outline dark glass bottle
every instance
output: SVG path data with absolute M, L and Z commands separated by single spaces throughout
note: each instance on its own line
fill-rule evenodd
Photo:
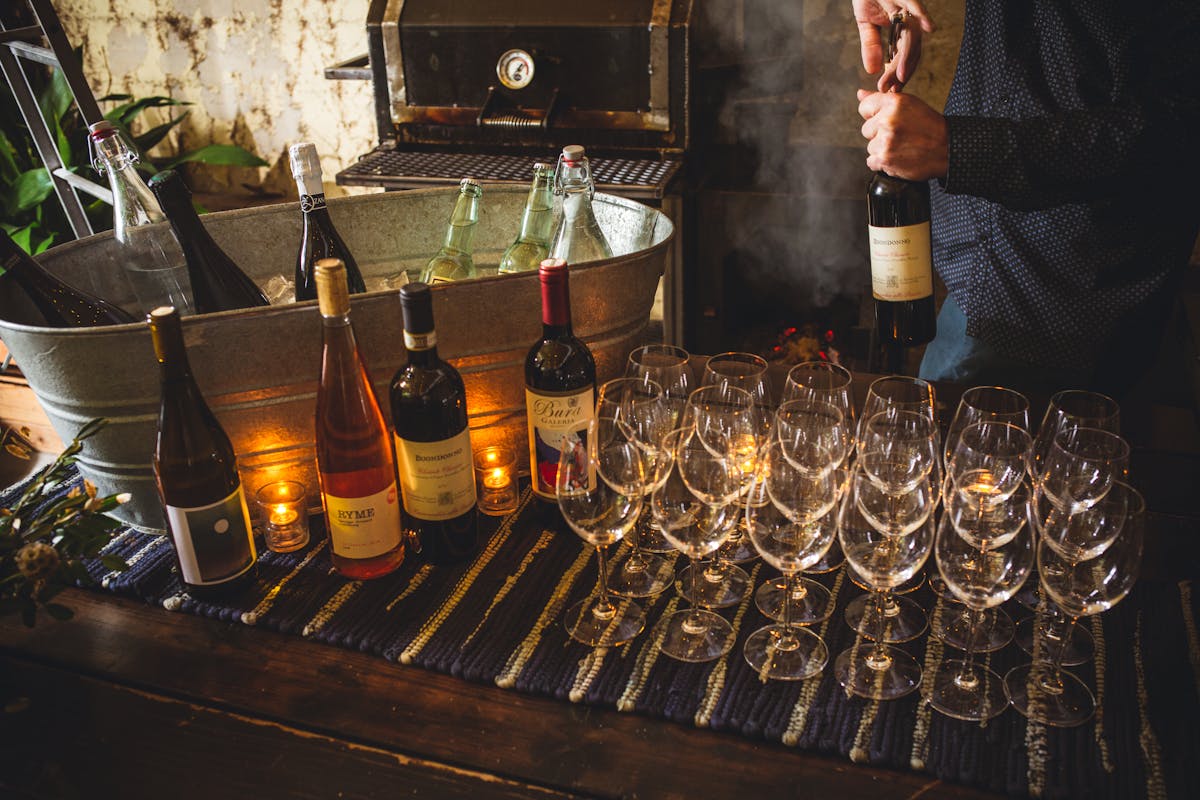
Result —
M 546 259 L 539 266 L 539 275 L 542 293 L 543 336 L 529 349 L 525 363 L 526 404 L 532 486 L 537 498 L 547 503 L 556 503 L 555 485 L 562 438 L 586 438 L 588 425 L 594 414 L 596 394 L 596 371 L 594 359 L 587 345 L 573 334 L 571 315 L 567 263 L 561 259 Z
M 128 323 L 136 321 L 135 317 L 115 305 L 73 287 L 51 274 L 26 253 L 4 230 L 0 228 L 0 265 L 3 269 L 0 279 L 7 286 L 0 304 L 0 315 L 13 322 L 51 327 L 84 327 Z M 32 309 L 20 300 L 21 293 L 33 305 Z
M 187 264 L 194 304 L 197 314 L 269 305 L 269 301 L 262 291 L 217 244 L 205 228 L 191 202 L 191 194 L 180 175 L 173 170 L 166 170 L 153 176 L 149 183 L 183 251 Z
M 936 323 L 932 273 L 930 191 L 928 183 L 907 181 L 877 172 L 868 189 L 868 213 L 872 284 L 879 340 L 886 348 L 907 347 L 928 343 L 936 335 Z
M 181 580 L 189 592 L 199 599 L 215 599 L 235 592 L 254 580 L 256 557 L 248 508 L 231 441 L 206 403 L 192 375 L 184 345 L 179 314 L 173 306 L 155 308 L 148 316 L 154 349 L 161 368 L 161 403 L 153 465 L 158 488 L 178 562 Z
M 408 363 L 397 371 L 389 388 L 398 472 L 400 480 L 406 529 L 417 533 L 424 557 L 434 564 L 462 561 L 475 553 L 478 536 L 478 514 L 476 508 L 476 490 L 464 384 L 457 370 L 438 356 L 431 292 L 427 284 L 413 282 L 400 288 Z
M 315 264 L 319 307 L 323 325 L 323 350 L 316 408 L 316 445 L 318 470 L 334 568 L 344 576 L 357 579 L 375 578 L 390 573 L 402 564 L 405 554 L 392 448 L 387 427 L 350 322 L 350 304 L 344 265 L 338 259 L 322 259 Z
M 315 299 L 317 295 L 314 270 L 316 261 L 323 258 L 338 258 L 345 264 L 350 294 L 366 292 L 365 284 L 357 263 L 334 226 L 326 205 L 320 162 L 315 145 L 306 142 L 293 145 L 289 149 L 290 162 L 293 176 L 297 184 L 303 218 L 303 229 L 295 273 L 295 298 L 297 302 Z

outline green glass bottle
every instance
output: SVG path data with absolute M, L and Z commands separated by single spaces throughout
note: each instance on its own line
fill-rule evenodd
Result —
M 498 270 L 501 274 L 537 270 L 540 264 L 549 254 L 549 247 L 554 225 L 554 166 L 540 162 L 533 166 L 534 176 L 526 202 L 519 234 L 502 256 Z
M 460 184 L 459 194 L 448 224 L 444 244 L 435 256 L 428 262 L 421 275 L 421 282 L 432 284 L 475 278 L 477 273 L 472 257 L 473 237 L 478 222 L 479 206 L 482 190 L 478 182 L 470 178 L 463 178 Z

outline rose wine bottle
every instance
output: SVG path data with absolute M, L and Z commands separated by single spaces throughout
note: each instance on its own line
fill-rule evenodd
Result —
M 161 401 L 153 466 L 158 488 L 179 567 L 180 578 L 190 594 L 205 601 L 234 593 L 254 580 L 256 556 L 249 513 L 231 442 L 205 401 L 191 373 L 184 344 L 179 313 L 171 305 L 155 309 L 147 315 L 153 344 L 161 369 Z
M 334 568 L 345 577 L 360 579 L 379 577 L 395 570 L 405 559 L 393 456 L 388 430 L 351 325 L 349 295 L 344 264 L 336 258 L 316 261 L 316 278 L 319 308 L 323 324 L 323 352 L 316 410 L 316 443 L 318 471 Z
M 932 273 L 930 191 L 928 183 L 907 181 L 877 172 L 868 189 L 868 215 L 872 284 L 879 340 L 886 347 L 908 347 L 927 343 L 935 337 L 936 323 Z
M 457 370 L 438 356 L 431 291 L 425 283 L 410 283 L 400 288 L 408 363 L 397 371 L 389 388 L 395 448 L 402 494 L 405 529 L 417 533 L 423 556 L 434 564 L 462 561 L 475 553 L 478 535 L 475 481 L 464 384 Z
M 326 205 L 320 162 L 315 145 L 305 142 L 292 145 L 289 149 L 290 165 L 298 188 L 303 219 L 303 229 L 295 273 L 295 298 L 297 302 L 315 299 L 317 295 L 314 272 L 316 261 L 323 258 L 339 258 L 345 264 L 350 294 L 363 293 L 366 289 L 361 273 L 355 260 L 334 226 Z
M 542 295 L 543 335 L 528 351 L 525 363 L 526 404 L 532 486 L 537 498 L 543 502 L 557 504 L 555 489 L 560 452 L 564 439 L 570 444 L 581 442 L 586 446 L 588 424 L 593 417 L 596 397 L 596 371 L 594 359 L 586 344 L 573 334 L 570 304 L 567 263 L 561 259 L 546 259 L 540 264 L 539 273 Z
M 0 281 L 5 289 L 0 305 L 0 315 L 13 322 L 50 327 L 83 327 L 127 323 L 136 321 L 134 317 L 117 306 L 73 287 L 51 274 L 21 248 L 4 230 L 0 227 Z
M 262 291 L 219 246 L 205 228 L 191 202 L 191 194 L 180 175 L 173 170 L 165 170 L 151 177 L 149 184 L 160 204 L 183 251 L 187 265 L 195 309 L 198 314 L 269 305 L 269 301 Z

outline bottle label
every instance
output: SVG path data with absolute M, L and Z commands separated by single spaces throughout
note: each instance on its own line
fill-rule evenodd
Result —
M 178 555 L 183 581 L 198 586 L 216 585 L 236 578 L 252 567 L 256 557 L 249 514 L 240 482 L 234 492 L 216 503 L 198 507 L 181 507 L 165 505 L 166 517 Z
M 869 226 L 869 238 L 873 295 L 876 300 L 900 302 L 922 299 L 933 295 L 930 222 L 924 222 L 914 225 L 891 227 Z
M 396 436 L 395 443 L 404 508 L 409 515 L 422 520 L 437 521 L 455 518 L 469 511 L 476 504 L 476 490 L 469 431 L 465 429 L 452 438 L 435 442 L 415 442 Z
M 373 558 L 393 550 L 401 541 L 401 527 L 396 485 L 393 481 L 388 487 L 374 494 L 361 497 L 346 498 L 325 494 L 324 499 L 332 549 L 335 554 L 346 558 L 361 559 Z
M 563 392 L 536 391 L 526 388 L 526 404 L 530 453 L 530 465 L 533 489 L 541 497 L 552 500 L 556 498 L 555 486 L 561 450 L 564 445 L 581 454 L 587 454 L 587 428 L 594 415 L 594 391 L 591 384 L 582 389 Z
M 300 194 L 300 205 L 302 212 L 309 212 L 319 208 L 326 207 L 326 196 L 323 193 L 319 194 Z
M 405 349 L 409 351 L 416 351 L 429 350 L 437 345 L 437 339 L 436 330 L 421 334 L 411 333 L 407 330 L 403 332 Z

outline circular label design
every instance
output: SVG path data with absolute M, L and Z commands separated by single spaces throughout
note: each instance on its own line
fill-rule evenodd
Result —
M 314 195 L 300 194 L 300 204 L 302 212 L 308 212 L 318 208 L 325 207 L 326 203 L 324 194 Z
M 515 90 L 528 86 L 534 77 L 535 67 L 533 57 L 526 51 L 519 49 L 511 49 L 502 54 L 497 64 L 496 71 L 500 82 L 507 88 Z

